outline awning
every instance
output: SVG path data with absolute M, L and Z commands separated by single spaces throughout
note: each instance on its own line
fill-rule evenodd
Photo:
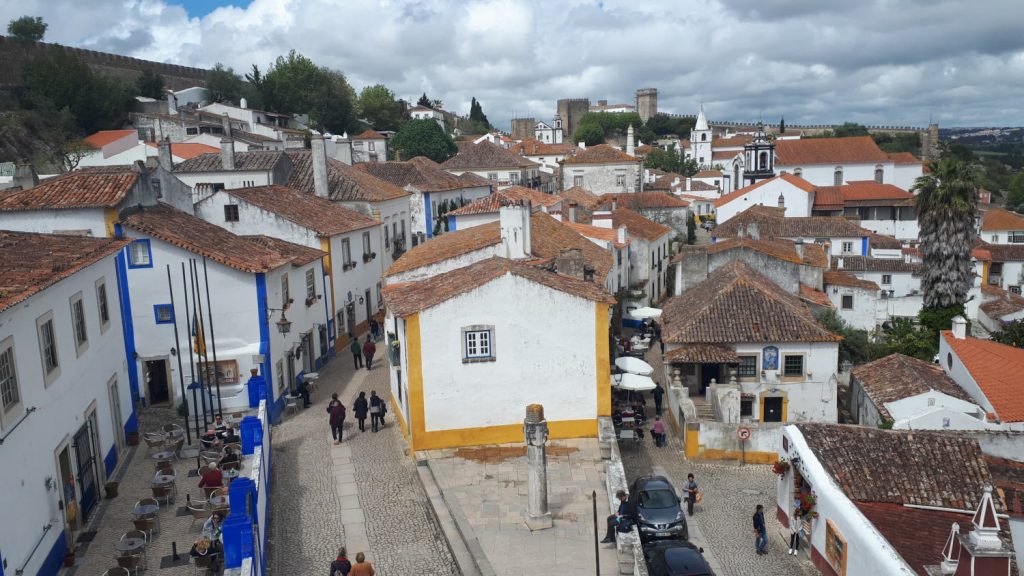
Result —
M 629 356 L 624 356 L 615 359 L 615 366 L 626 372 L 643 376 L 650 376 L 653 372 L 654 368 L 641 359 Z
M 708 344 L 685 344 L 680 348 L 665 352 L 665 359 L 673 363 L 685 363 L 708 364 L 715 363 L 738 364 L 740 359 L 735 350 L 724 345 Z
M 612 376 L 612 387 L 623 390 L 640 392 L 654 390 L 657 386 L 650 377 L 627 373 Z
M 633 318 L 641 320 L 660 317 L 662 314 L 662 310 L 660 309 L 649 307 L 641 307 L 628 312 L 628 315 Z

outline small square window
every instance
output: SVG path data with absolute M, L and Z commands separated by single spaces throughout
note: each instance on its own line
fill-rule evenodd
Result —
M 174 322 L 174 312 L 171 304 L 156 304 L 154 307 L 154 312 L 155 322 L 158 324 L 168 324 Z
M 784 377 L 802 377 L 804 374 L 804 357 L 800 355 L 786 355 L 784 358 Z
M 1021 294 L 1021 287 L 1018 285 L 1009 285 L 1008 288 L 1009 292 L 1015 294 Z
M 488 179 L 494 181 L 496 181 L 498 178 L 498 174 L 496 173 L 488 173 Z
M 484 360 L 494 360 L 493 327 L 487 326 L 470 326 L 463 329 L 463 355 L 464 361 L 470 362 Z
M 584 178 L 583 175 L 574 175 L 573 180 L 573 185 L 575 186 L 582 187 L 584 182 Z
M 226 222 L 239 222 L 239 207 L 240 206 L 236 205 L 229 204 L 224 206 L 224 217 Z
M 743 378 L 755 378 L 757 375 L 757 356 L 754 355 L 739 356 L 738 377 Z
M 843 294 L 842 299 L 841 305 L 843 310 L 852 310 L 854 306 L 854 298 L 852 294 Z
M 129 268 L 150 268 L 153 266 L 151 256 L 151 245 L 149 239 L 140 239 L 134 241 L 128 246 L 129 254 Z
M 841 245 L 841 249 L 843 254 L 851 254 L 853 251 L 853 243 L 849 241 L 843 241 Z
M 891 274 L 883 274 L 882 277 L 881 283 L 884 285 L 891 285 L 892 283 L 892 278 Z

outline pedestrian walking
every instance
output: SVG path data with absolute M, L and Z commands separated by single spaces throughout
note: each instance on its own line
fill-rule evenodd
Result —
M 760 555 L 767 555 L 767 536 L 763 505 L 758 504 L 753 518 L 753 525 L 755 533 L 755 543 L 756 553 Z
M 350 349 L 353 356 L 354 366 L 355 369 L 361 368 L 363 365 L 362 349 L 357 338 L 351 334 L 349 336 L 351 340 Z
M 379 423 L 381 418 L 382 406 L 382 401 L 375 391 L 371 391 L 371 395 L 369 401 L 369 410 L 371 422 L 371 428 L 372 432 L 377 432 Z
M 687 510 L 689 516 L 693 516 L 694 505 L 699 501 L 699 497 L 700 495 L 698 485 L 695 480 L 694 474 L 690 473 L 687 476 L 687 481 L 685 488 L 687 495 Z
M 335 444 L 341 444 L 343 437 L 343 427 L 346 414 L 345 408 L 338 398 L 338 394 L 334 393 L 331 400 L 328 405 L 327 410 L 329 414 L 329 423 Z
M 368 411 L 368 403 L 365 394 L 365 392 L 361 391 L 358 396 L 353 405 L 353 411 L 358 422 L 359 429 L 361 432 L 365 432 L 365 421 Z
M 803 524 L 803 509 L 797 508 L 794 513 L 793 517 L 790 521 L 790 545 L 789 554 L 794 555 L 798 555 L 799 551 L 800 541 Z
M 375 572 L 371 564 L 365 560 L 365 554 L 359 551 L 356 556 L 356 564 L 353 565 L 349 576 L 374 576 Z
M 656 415 L 660 416 L 662 412 L 662 404 L 664 393 L 664 391 L 660 384 L 656 384 L 656 388 L 652 391 L 652 395 L 654 399 Z
M 380 426 L 382 429 L 385 425 L 385 416 L 387 412 L 387 407 L 386 403 L 383 398 L 380 398 L 380 403 L 381 411 L 378 417 Z
M 371 317 L 369 321 L 370 334 L 375 342 L 379 339 L 379 324 L 376 319 Z
M 365 359 L 366 369 L 371 371 L 372 367 L 373 357 L 375 353 L 376 349 L 375 343 L 373 342 L 372 337 L 368 335 L 362 349 L 363 354 Z
M 665 428 L 664 423 L 657 415 L 655 421 L 652 425 L 651 431 L 656 447 L 662 447 L 665 443 Z
M 330 576 L 349 576 L 352 569 L 352 563 L 347 559 L 346 548 L 341 546 L 338 550 L 336 559 L 331 562 L 330 569 Z
M 608 516 L 606 520 L 606 525 L 607 529 L 605 538 L 600 542 L 604 544 L 615 542 L 614 532 L 615 532 L 619 523 L 627 521 L 626 517 L 628 512 L 627 497 L 624 490 L 617 490 L 616 497 L 619 501 L 619 505 L 616 513 Z

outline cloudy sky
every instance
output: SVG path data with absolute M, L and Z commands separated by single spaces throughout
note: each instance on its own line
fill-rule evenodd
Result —
M 448 109 L 467 114 L 471 97 L 478 97 L 491 120 L 504 129 L 513 115 L 550 119 L 558 98 L 577 97 L 632 103 L 636 87 L 657 87 L 660 111 L 693 114 L 702 101 L 711 120 L 786 119 L 787 124 L 853 121 L 878 124 L 925 125 L 931 116 L 943 126 L 1003 126 L 1024 124 L 1024 2 L 1017 0 L 860 0 L 847 2 L 811 0 L 235 0 L 0 0 L 0 18 L 6 21 L 24 14 L 42 16 L 50 25 L 46 40 L 155 60 L 206 67 L 220 61 L 242 72 L 255 62 L 263 69 L 279 55 L 293 48 L 317 62 L 345 72 L 356 89 L 382 81 L 400 96 L 415 99 L 422 92 L 443 100 Z

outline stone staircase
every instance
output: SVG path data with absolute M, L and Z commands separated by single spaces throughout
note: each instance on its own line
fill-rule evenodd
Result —
M 707 402 L 705 398 L 698 396 L 691 396 L 690 398 L 693 402 L 696 408 L 698 417 L 700 420 L 713 421 L 715 420 L 714 410 L 710 403 Z

